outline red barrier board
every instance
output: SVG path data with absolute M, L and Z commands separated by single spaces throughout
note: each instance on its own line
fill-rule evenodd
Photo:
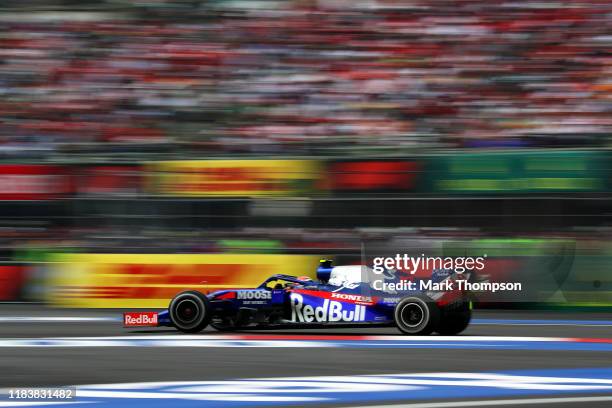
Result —
M 116 194 L 135 193 L 140 191 L 142 186 L 142 178 L 141 167 L 136 165 L 123 165 L 119 166 L 103 165 L 98 166 L 90 166 L 83 169 L 78 177 L 77 189 L 79 193 L 88 194 Z
M 25 281 L 25 271 L 23 266 L 7 265 L 0 265 L 0 301 L 13 301 L 18 300 Z
M 2 164 L 0 167 L 0 200 L 42 200 L 58 198 L 64 196 L 73 192 L 72 179 L 67 168 L 62 166 L 46 165 L 14 164 Z
M 374 191 L 378 190 L 393 191 L 398 191 L 410 190 L 414 188 L 417 175 L 420 168 L 419 164 L 413 161 L 369 161 L 360 161 L 338 162 L 332 163 L 329 168 L 329 173 L 331 188 L 337 191 Z

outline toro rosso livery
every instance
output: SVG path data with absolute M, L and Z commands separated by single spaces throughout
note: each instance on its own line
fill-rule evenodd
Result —
M 170 303 L 168 310 L 158 313 L 124 313 L 124 325 L 129 326 L 169 326 L 188 333 L 199 332 L 209 325 L 220 331 L 290 327 L 303 327 L 338 326 L 351 327 L 365 325 L 394 325 L 407 335 L 423 335 L 435 332 L 446 335 L 456 334 L 466 329 L 471 317 L 471 308 L 466 294 L 461 291 L 428 291 L 410 290 L 389 292 L 376 290 L 371 283 L 363 281 L 363 268 L 359 265 L 331 267 L 331 261 L 322 260 L 317 271 L 317 282 L 309 278 L 284 275 L 272 275 L 256 288 L 217 291 L 206 295 L 196 291 L 186 291 L 175 296 Z M 459 276 L 451 271 L 434 271 L 430 280 L 438 282 L 455 281 Z M 383 279 L 398 280 L 397 271 L 390 271 Z

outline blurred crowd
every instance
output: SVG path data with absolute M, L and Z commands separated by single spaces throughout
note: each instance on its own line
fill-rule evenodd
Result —
M 0 20 L 0 157 L 46 157 L 60 153 L 153 153 L 209 156 L 227 154 L 332 154 L 440 147 L 552 147 L 608 145 L 612 124 L 612 59 L 610 55 L 612 8 L 607 0 L 498 2 L 460 0 L 333 0 L 286 0 L 267 7 L 221 8 L 218 2 L 193 2 L 191 11 L 153 15 L 119 11 L 104 17 L 74 20 L 55 12 L 52 18 L 40 18 L 40 13 L 26 13 Z

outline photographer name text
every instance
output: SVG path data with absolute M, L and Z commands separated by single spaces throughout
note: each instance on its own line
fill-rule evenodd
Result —
M 501 291 L 522 291 L 522 284 L 518 282 L 469 282 L 465 280 L 457 280 L 453 281 L 447 280 L 440 282 L 435 282 L 431 280 L 412 281 L 404 280 L 397 282 L 386 282 L 382 280 L 374 280 L 373 285 L 374 289 L 384 291 L 413 291 L 417 290 L 424 291 L 454 291 L 452 290 L 479 292 L 486 291 L 494 293 Z

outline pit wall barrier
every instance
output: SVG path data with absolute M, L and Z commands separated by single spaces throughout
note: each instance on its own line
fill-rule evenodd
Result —
M 582 193 L 610 191 L 612 153 L 605 151 L 582 151 L 577 150 L 545 151 L 470 152 L 425 154 L 409 158 L 330 159 L 324 160 L 225 160 L 153 162 L 145 166 L 144 189 L 147 194 L 180 197 L 284 197 L 326 194 L 339 196 L 381 193 L 398 194 L 418 193 L 451 195 L 478 194 L 523 194 L 549 192 L 564 193 Z
M 482 152 L 475 153 L 465 152 L 459 154 L 436 154 L 427 156 L 424 160 L 425 166 L 421 188 L 423 192 L 439 193 L 451 195 L 484 193 L 489 194 L 515 194 L 550 192 L 595 192 L 610 191 L 609 179 L 612 155 L 606 151 L 560 150 L 531 150 L 529 151 Z
M 47 266 L 47 287 L 45 301 L 54 306 L 86 308 L 166 308 L 171 298 L 181 291 L 193 289 L 206 293 L 227 288 L 249 288 L 256 287 L 272 274 L 284 274 L 315 277 L 319 258 L 311 255 L 220 254 L 50 254 Z
M 145 191 L 155 194 L 166 196 L 211 197 L 248 197 L 309 195 L 323 187 L 318 183 L 323 179 L 323 163 L 315 160 L 187 160 L 185 161 L 163 161 L 148 163 L 145 167 L 146 180 Z
M 417 193 L 450 196 L 475 194 L 530 194 L 547 192 L 562 193 L 612 192 L 612 151 L 566 150 L 531 150 L 527 151 L 503 151 L 430 153 L 398 158 L 304 159 L 269 160 L 260 159 L 248 160 L 231 159 L 163 161 L 122 164 L 71 164 L 54 165 L 36 164 L 0 164 L 0 200 L 49 200 L 73 197 L 136 195 L 188 198 L 213 198 L 304 197 L 321 195 L 338 196 L 350 196 L 386 193 L 400 196 Z

